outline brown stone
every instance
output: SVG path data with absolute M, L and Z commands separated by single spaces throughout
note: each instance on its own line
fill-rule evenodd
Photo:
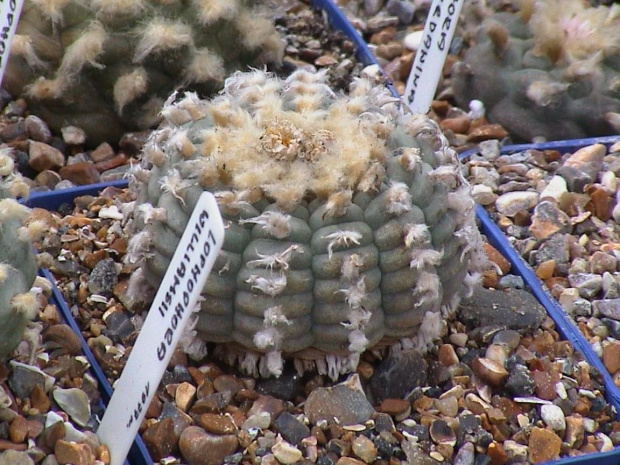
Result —
M 555 270 L 556 262 L 554 259 L 550 259 L 543 262 L 536 268 L 536 274 L 541 280 L 546 280 L 552 277 Z
M 37 409 L 41 413 L 46 413 L 50 410 L 51 403 L 49 398 L 42 387 L 39 385 L 35 385 L 30 393 L 30 397 L 31 407 Z
M 100 174 L 95 165 L 91 162 L 79 162 L 62 167 L 59 172 L 62 178 L 68 180 L 77 185 L 84 185 L 98 183 L 100 180 Z
M 378 411 L 389 414 L 393 416 L 398 416 L 403 414 L 408 411 L 411 407 L 410 403 L 404 399 L 398 399 L 390 398 L 382 401 Z
M 64 423 L 60 421 L 55 423 L 44 429 L 38 439 L 37 444 L 40 447 L 45 450 L 53 451 L 55 447 L 56 442 L 61 439 L 65 437 L 66 432 Z
M 444 130 L 450 130 L 458 134 L 466 134 L 471 126 L 471 120 L 467 115 L 451 118 L 446 118 L 440 122 L 440 127 Z
M 50 326 L 44 334 L 44 342 L 49 342 L 57 344 L 58 347 L 62 349 L 63 353 L 74 356 L 81 354 L 82 349 L 80 337 L 66 324 L 60 324 L 56 325 Z
M 603 347 L 603 362 L 608 371 L 613 375 L 620 371 L 620 342 L 616 341 L 609 344 Z
M 234 434 L 237 429 L 232 419 L 227 416 L 206 413 L 199 416 L 197 420 L 198 424 L 204 428 L 208 432 L 215 434 Z
M 159 461 L 172 453 L 177 442 L 178 437 L 174 431 L 174 421 L 170 418 L 165 418 L 150 425 L 142 435 L 145 444 L 151 456 L 155 461 Z
M 534 427 L 530 435 L 528 445 L 529 449 L 528 454 L 529 461 L 533 463 L 539 463 L 553 460 L 559 457 L 562 441 L 553 431 L 546 429 Z
M 21 415 L 17 415 L 11 422 L 9 428 L 9 436 L 12 442 L 17 443 L 21 443 L 25 441 L 28 435 L 28 423 L 26 419 Z
M 145 417 L 148 418 L 156 418 L 161 414 L 163 407 L 163 403 L 161 399 L 157 396 L 154 396 L 152 400 L 147 409 Z
M 16 444 L 6 439 L 0 439 L 0 451 L 11 450 L 19 451 L 23 451 L 27 450 L 28 445 L 25 443 Z
M 187 382 L 182 382 L 177 388 L 175 395 L 175 404 L 181 411 L 186 412 L 188 411 L 196 396 L 196 387 L 191 384 Z
M 472 367 L 473 372 L 482 380 L 492 386 L 500 386 L 509 374 L 502 364 L 490 359 L 481 357 L 473 360 Z
M 344 456 L 345 457 L 340 457 L 336 463 L 336 465 L 365 465 L 365 462 L 361 460 L 352 457 Z
M 215 435 L 208 433 L 201 428 L 196 426 L 190 426 L 182 432 L 179 442 L 179 447 L 182 455 L 189 465 L 220 465 L 226 456 L 234 453 L 237 449 L 239 442 L 235 435 Z
M 446 115 L 449 110 L 450 110 L 451 106 L 449 102 L 445 100 L 433 100 L 431 104 L 431 108 L 438 116 L 443 117 Z
M 61 177 L 57 172 L 50 170 L 43 170 L 37 174 L 35 178 L 35 182 L 37 186 L 46 187 L 53 190 L 56 185 L 61 181 Z
M 506 464 L 508 460 L 508 456 L 501 443 L 493 442 L 488 446 L 487 453 L 493 465 L 502 465 Z
M 51 146 L 42 142 L 31 141 L 29 148 L 29 166 L 33 169 L 38 172 L 45 170 L 54 170 L 62 167 L 65 163 L 65 158 L 62 152 Z
M 508 134 L 506 130 L 502 126 L 498 124 L 487 124 L 485 125 L 479 126 L 471 129 L 468 135 L 467 140 L 469 142 L 478 143 L 487 140 L 496 139 L 500 140 L 505 138 Z
M 591 212 L 602 221 L 608 221 L 611 217 L 614 203 L 612 198 L 605 188 L 599 185 L 594 184 L 587 187 L 586 192 L 590 197 L 590 202 L 586 206 L 586 210 Z
M 101 162 L 97 162 L 95 165 L 97 169 L 100 173 L 122 166 L 128 163 L 128 157 L 123 153 L 121 153 L 108 160 Z
M 494 247 L 488 243 L 484 243 L 484 248 L 485 252 L 489 259 L 499 267 L 503 275 L 504 275 L 510 271 L 511 265 L 509 261 Z
M 329 54 L 323 54 L 314 60 L 314 64 L 319 67 L 330 66 L 334 65 L 338 63 L 338 59 L 333 56 Z
M 93 463 L 95 459 L 95 457 L 91 449 L 87 444 L 71 442 L 60 439 L 55 443 L 54 454 L 59 464 L 64 465 L 89 465 Z
M 90 153 L 90 156 L 93 162 L 97 163 L 107 161 L 113 158 L 115 154 L 114 150 L 110 144 L 106 142 L 103 142 Z
M 531 376 L 536 386 L 536 396 L 542 399 L 547 400 L 552 400 L 556 398 L 557 394 L 555 390 L 555 384 L 556 380 L 548 373 L 543 371 L 531 371 Z
M 454 348 L 451 344 L 443 344 L 439 347 L 438 354 L 438 359 L 441 364 L 447 367 L 449 367 L 459 363 L 459 359 Z

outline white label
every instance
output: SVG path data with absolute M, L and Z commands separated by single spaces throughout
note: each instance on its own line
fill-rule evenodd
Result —
M 425 114 L 429 111 L 431 103 L 434 97 L 446 58 L 454 33 L 464 0 L 433 0 L 424 29 L 422 42 L 416 53 L 415 59 L 407 83 L 404 99 L 411 110 L 415 113 Z
M 0 83 L 1 85 L 10 52 L 11 46 L 23 4 L 23 0 L 0 0 Z
M 121 465 L 125 459 L 177 344 L 197 302 L 224 240 L 224 227 L 216 201 L 212 193 L 204 192 L 200 197 L 170 263 L 126 364 L 116 386 L 97 433 L 100 440 L 109 447 L 112 465 Z

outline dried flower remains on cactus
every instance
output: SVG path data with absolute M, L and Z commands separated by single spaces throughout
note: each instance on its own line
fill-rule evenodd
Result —
M 135 203 L 126 208 L 131 235 L 129 260 L 137 266 L 128 290 L 137 294 L 147 285 L 157 289 L 197 199 L 205 189 L 214 193 L 226 223 L 225 245 L 205 286 L 186 348 L 196 359 L 204 355 L 204 342 L 215 342 L 217 351 L 251 375 L 280 375 L 285 357 L 293 359 L 299 372 L 314 368 L 333 377 L 355 369 L 363 350 L 386 345 L 425 348 L 444 330 L 443 318 L 455 309 L 484 260 L 468 185 L 461 175 L 457 158 L 434 122 L 422 115 L 401 115 L 399 104 L 386 90 L 362 79 L 355 82 L 348 96 L 334 94 L 325 83 L 325 74 L 300 71 L 283 80 L 261 71 L 235 74 L 226 81 L 224 92 L 210 101 L 198 100 L 194 94 L 171 98 L 162 111 L 167 122 L 153 134 L 144 151 L 142 165 L 134 168 Z M 166 215 L 147 214 L 161 208 Z

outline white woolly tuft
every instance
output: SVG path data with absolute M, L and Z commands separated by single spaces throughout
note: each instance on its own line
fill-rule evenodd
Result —
M 429 227 L 425 224 L 412 224 L 408 223 L 403 227 L 404 235 L 404 242 L 405 246 L 409 248 L 415 245 L 421 245 L 430 242 L 431 237 Z
M 168 19 L 160 18 L 155 18 L 146 24 L 139 33 L 140 38 L 135 50 L 135 54 L 132 60 L 136 63 L 142 62 L 148 55 L 178 48 L 185 46 L 193 45 L 192 32 L 190 26 L 180 21 L 172 21 Z
M 183 192 L 193 184 L 190 181 L 181 177 L 179 171 L 175 169 L 172 169 L 167 176 L 163 176 L 160 180 L 161 190 L 164 192 L 169 193 L 179 200 L 182 205 L 185 205 L 185 201 L 183 197 Z
M 350 307 L 354 309 L 361 308 L 363 300 L 367 296 L 366 291 L 366 287 L 364 277 L 363 277 L 346 289 L 339 290 L 345 295 L 345 301 Z
M 415 170 L 422 163 L 421 152 L 420 148 L 414 147 L 416 148 L 405 148 L 399 159 L 401 166 L 407 171 L 411 172 Z
M 7 147 L 2 147 L 4 148 L 0 148 L 0 176 L 6 177 L 12 174 L 14 169 L 14 163 L 13 158 L 9 155 L 13 150 Z
M 240 219 L 238 224 L 242 225 L 246 223 L 253 223 L 261 227 L 264 231 L 278 239 L 283 239 L 289 236 L 291 232 L 290 215 L 276 211 L 265 211 L 259 216 L 247 219 Z
M 271 326 L 270 327 L 266 327 L 259 331 L 254 334 L 253 339 L 254 343 L 258 349 L 263 350 L 270 348 L 278 348 L 282 342 L 283 338 L 282 334 L 275 327 Z
M 359 246 L 362 234 L 356 231 L 348 230 L 344 230 L 340 231 L 337 231 L 324 237 L 330 241 L 328 245 L 328 256 L 330 260 L 333 253 L 333 247 L 349 247 L 354 244 Z
M 261 376 L 266 377 L 273 375 L 273 376 L 278 377 L 282 374 L 283 370 L 283 360 L 282 355 L 280 351 L 275 350 L 266 353 L 265 356 L 261 357 L 259 369 Z
M 450 189 L 454 189 L 461 184 L 461 178 L 459 165 L 440 165 L 429 173 L 429 177 L 433 182 L 438 181 L 442 182 L 447 185 Z
M 238 356 L 239 370 L 243 373 L 250 376 L 257 377 L 259 376 L 258 365 L 260 356 L 256 353 L 252 352 L 246 352 Z M 234 364 L 234 356 L 232 362 L 229 362 L 230 366 Z
M 443 256 L 443 252 L 438 251 L 431 249 L 415 249 L 411 251 L 410 257 L 411 259 L 410 264 L 410 268 L 414 268 L 418 270 L 422 270 L 428 266 L 435 266 L 440 264 Z
M 12 310 L 27 320 L 31 320 L 35 318 L 39 312 L 40 306 L 37 293 L 32 291 L 25 292 L 27 293 L 16 294 L 11 298 L 10 303 Z
M 298 250 L 301 246 L 297 244 L 293 244 L 282 252 L 269 255 L 261 254 L 257 252 L 258 259 L 247 261 L 246 266 L 250 268 L 264 268 L 272 270 L 278 268 L 284 271 L 288 270 L 289 266 L 289 261 L 293 252 Z
M 352 254 L 344 258 L 341 268 L 341 274 L 343 278 L 352 281 L 358 278 L 360 274 L 360 270 L 364 264 L 364 260 L 360 255 L 356 254 Z
M 252 289 L 257 289 L 266 294 L 274 297 L 282 293 L 286 287 L 287 283 L 286 275 L 282 273 L 268 278 L 261 277 L 257 275 L 252 275 L 245 281 L 251 284 Z
M 468 272 L 464 279 L 465 292 L 465 297 L 469 298 L 472 296 L 475 289 L 482 281 L 482 274 L 474 271 L 475 272 Z
M 149 232 L 145 230 L 131 237 L 128 242 L 127 248 L 127 252 L 124 259 L 125 263 L 130 264 L 137 264 L 150 255 L 149 251 L 152 244 L 152 240 Z
M 143 217 L 145 224 L 150 224 L 156 221 L 166 221 L 167 217 L 167 213 L 165 209 L 160 207 L 154 207 L 149 203 L 145 203 L 138 206 L 136 210 L 138 215 Z
M 394 182 L 388 188 L 385 193 L 386 203 L 386 208 L 389 213 L 396 215 L 400 215 L 400 214 L 411 210 L 412 198 L 409 192 L 408 186 L 402 182 Z
M 188 158 L 196 152 L 196 148 L 193 143 L 189 140 L 188 133 L 188 129 L 179 129 L 173 132 L 173 133 L 166 143 L 165 148 L 169 150 L 173 150 L 179 153 L 184 158 Z
M 264 319 L 263 323 L 265 327 L 278 326 L 276 325 L 282 324 L 291 325 L 292 323 L 286 316 L 283 312 L 282 306 L 274 306 L 268 308 L 264 313 Z
M 97 21 L 93 21 L 77 40 L 67 47 L 58 71 L 58 75 L 63 77 L 68 80 L 75 78 L 82 70 L 84 66 L 89 65 L 98 69 L 102 69 L 106 66 L 96 62 L 97 59 L 103 51 L 104 44 L 108 37 L 108 34 L 102 24 Z
M 143 67 L 139 67 L 130 73 L 125 74 L 119 77 L 115 83 L 113 89 L 113 97 L 116 109 L 121 115 L 125 106 L 146 93 L 148 89 L 148 76 L 146 71 Z
M 422 270 L 419 275 L 414 289 L 414 293 L 422 295 L 420 299 L 420 303 L 435 301 L 439 298 L 439 293 L 441 288 L 441 284 L 439 278 L 436 274 Z
M 440 312 L 426 312 L 424 316 L 418 333 L 414 339 L 414 343 L 417 348 L 425 351 L 432 345 L 434 341 L 442 336 L 446 328 L 446 324 L 442 317 Z
M 344 215 L 348 206 L 352 203 L 353 192 L 349 189 L 345 190 L 334 193 L 328 197 L 328 199 L 325 205 L 325 217 L 329 217 L 340 216 Z
M 367 347 L 369 342 L 366 336 L 362 330 L 355 330 L 350 332 L 348 336 L 349 344 L 348 349 L 350 352 L 354 352 L 361 353 L 365 351 Z

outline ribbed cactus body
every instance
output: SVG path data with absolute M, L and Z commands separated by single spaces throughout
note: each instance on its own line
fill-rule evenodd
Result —
M 245 370 L 263 374 L 279 374 L 282 354 L 294 356 L 301 367 L 313 363 L 333 374 L 355 369 L 361 352 L 380 343 L 401 343 L 424 347 L 442 330 L 441 313 L 453 310 L 467 286 L 481 240 L 474 223 L 473 202 L 455 156 L 435 123 L 423 116 L 402 115 L 388 92 L 358 80 L 350 96 L 335 96 L 323 82 L 324 76 L 297 72 L 285 81 L 257 72 L 236 75 L 228 80 L 223 94 L 212 101 L 198 101 L 191 94 L 164 109 L 168 124 L 153 135 L 144 153 L 143 166 L 134 170 L 134 184 L 139 189 L 132 219 L 134 236 L 130 242 L 130 261 L 141 263 L 141 272 L 135 274 L 157 289 L 199 194 L 207 189 L 216 195 L 227 231 L 223 248 L 206 283 L 195 329 L 198 339 L 226 344 L 228 352 L 236 354 Z
M 581 0 L 530 0 L 522 2 L 522 9 L 516 13 L 501 12 L 490 15 L 481 25 L 472 46 L 453 70 L 452 87 L 458 104 L 466 109 L 472 99 L 482 100 L 487 108 L 489 120 L 502 124 L 518 140 L 556 140 L 616 134 L 620 129 L 620 18 L 618 6 L 587 8 Z
M 37 273 L 37 267 L 28 232 L 25 222 L 29 214 L 29 210 L 10 197 L 23 194 L 25 186 L 18 175 L 13 172 L 13 162 L 6 150 L 0 150 L 0 359 L 7 357 L 13 351 L 20 341 L 27 323 L 36 316 L 38 309 L 37 293 L 31 292 Z
M 86 131 L 89 144 L 116 141 L 125 131 L 149 128 L 157 123 L 164 100 L 174 90 L 182 87 L 208 94 L 220 88 L 227 74 L 249 65 L 258 66 L 279 62 L 283 48 L 278 34 L 269 20 L 251 9 L 248 2 L 236 0 L 175 0 L 171 1 L 117 0 L 84 1 L 80 0 L 26 0 L 19 22 L 3 84 L 14 96 L 25 95 L 32 113 L 39 114 L 55 131 L 66 125 L 78 125 Z

